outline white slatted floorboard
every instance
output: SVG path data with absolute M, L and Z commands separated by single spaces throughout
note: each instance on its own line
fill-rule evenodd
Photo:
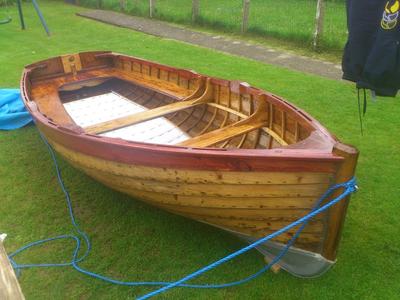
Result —
M 90 97 L 70 102 L 64 104 L 64 107 L 76 124 L 82 127 L 85 127 L 116 119 L 148 110 L 148 109 L 138 104 L 131 101 L 115 92 L 111 92 L 102 95 Z M 190 138 L 185 132 L 181 130 L 165 118 L 161 117 L 155 119 L 99 134 L 103 136 L 120 138 L 132 141 L 172 145 L 182 142 Z

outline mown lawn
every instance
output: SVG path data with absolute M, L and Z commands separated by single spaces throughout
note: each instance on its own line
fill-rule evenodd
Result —
M 302 48 L 312 48 L 312 38 L 315 26 L 316 0 L 288 0 L 284 1 L 268 0 L 251 0 L 248 33 L 253 36 L 272 38 L 282 41 L 283 44 L 290 43 Z M 241 29 L 243 0 L 200 0 L 200 15 L 195 25 L 207 28 L 217 29 L 227 32 L 239 33 Z M 347 35 L 345 1 L 341 0 L 327 0 L 326 5 L 324 31 L 321 46 L 322 51 L 335 52 L 343 48 Z M 157 0 L 154 18 L 187 25 L 192 23 L 192 0 Z M 149 17 L 149 1 L 138 0 L 127 0 L 125 12 L 133 15 Z M 121 11 L 120 0 L 101 0 L 102 9 Z M 80 0 L 80 4 L 89 7 L 97 7 L 99 0 Z
M 53 34 L 51 38 L 46 37 L 30 3 L 24 5 L 28 30 L 20 31 L 14 9 L 12 23 L 0 26 L 0 87 L 18 87 L 21 70 L 25 64 L 54 55 L 86 50 L 109 49 L 216 76 L 245 81 L 283 96 L 311 113 L 344 141 L 356 145 L 361 153 L 357 174 L 361 189 L 353 198 L 349 208 L 337 264 L 321 278 L 303 280 L 282 272 L 276 275 L 269 273 L 245 285 L 224 290 L 196 290 L 177 288 L 160 297 L 165 299 L 398 299 L 400 292 L 400 183 L 400 104 L 398 99 L 382 99 L 369 105 L 365 123 L 365 136 L 359 134 L 355 88 L 351 85 L 283 69 L 193 46 L 95 22 L 74 16 L 80 9 L 60 2 L 40 1 L 42 8 Z M 243 246 L 236 238 L 217 229 L 166 213 L 108 189 L 61 161 L 66 184 L 70 190 L 77 219 L 91 238 L 93 250 L 89 258 L 81 265 L 94 271 L 127 280 L 174 280 Z M 5 245 L 9 253 L 30 241 L 72 232 L 62 194 L 57 182 L 49 156 L 33 125 L 19 130 L 0 133 L 0 232 L 9 233 Z M 153 288 L 131 288 L 115 286 L 87 277 L 69 268 L 25 270 L 19 280 L 27 299 L 126 299 L 145 294 Z M 197 282 L 222 282 L 241 278 L 258 270 L 263 264 L 263 259 L 257 252 L 253 251 L 197 280 Z M 20 263 L 50 262 L 70 259 L 73 246 L 61 242 L 33 250 L 18 257 Z

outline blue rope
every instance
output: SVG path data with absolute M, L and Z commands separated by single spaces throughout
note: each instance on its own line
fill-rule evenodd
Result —
M 280 260 L 294 243 L 310 220 L 318 214 L 326 210 L 352 193 L 357 190 L 355 178 L 350 179 L 349 181 L 331 186 L 320 198 L 312 209 L 310 213 L 285 227 L 215 262 L 177 281 L 173 282 L 158 282 L 150 281 L 138 282 L 122 281 L 89 271 L 80 267 L 77 263 L 81 262 L 88 256 L 91 249 L 91 244 L 88 235 L 80 229 L 73 212 L 71 199 L 63 181 L 60 169 L 53 149 L 41 133 L 40 134 L 41 138 L 48 148 L 50 154 L 53 161 L 59 184 L 64 194 L 72 226 L 76 231 L 78 235 L 62 235 L 33 242 L 22 247 L 9 255 L 9 259 L 18 277 L 22 269 L 40 267 L 60 267 L 71 266 L 77 271 L 92 277 L 114 284 L 128 286 L 162 286 L 162 287 L 137 299 L 143 300 L 157 295 L 175 287 L 198 288 L 207 289 L 214 288 L 224 288 L 242 284 L 254 279 L 264 273 Z M 255 273 L 241 280 L 220 284 L 187 284 L 186 282 L 250 250 L 264 243 L 297 226 L 299 227 L 295 233 L 278 255 L 265 266 Z M 32 247 L 42 245 L 51 241 L 69 239 L 74 240 L 76 244 L 71 261 L 67 262 L 59 263 L 27 264 L 19 264 L 15 262 L 14 257 L 22 252 L 27 250 Z M 334 193 L 337 189 L 345 189 L 339 196 L 322 206 L 321 203 Z M 79 257 L 79 253 L 81 250 L 81 238 L 83 239 L 86 249 L 83 255 Z
M 231 254 L 188 275 L 179 280 L 172 283 L 159 289 L 138 298 L 138 300 L 142 300 L 150 298 L 166 291 L 172 288 L 179 286 L 185 282 L 194 278 L 210 270 L 215 268 L 224 263 L 254 248 L 262 244 L 299 225 L 309 220 L 314 217 L 318 214 L 324 211 L 338 202 L 343 199 L 350 194 L 356 191 L 356 183 L 354 178 L 345 183 L 336 185 L 333 187 L 341 187 L 345 188 L 344 192 L 334 199 L 321 207 L 316 209 L 305 216 L 292 223 L 277 231 L 265 237 L 260 239 L 253 243 Z

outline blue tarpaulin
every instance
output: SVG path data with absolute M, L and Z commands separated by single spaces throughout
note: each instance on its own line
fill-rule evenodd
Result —
M 0 130 L 11 130 L 20 128 L 26 125 L 32 121 L 32 119 L 29 113 L 26 109 L 23 103 L 20 93 L 19 89 L 0 89 Z

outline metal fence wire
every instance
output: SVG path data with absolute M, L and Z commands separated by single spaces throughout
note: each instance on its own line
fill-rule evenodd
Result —
M 343 48 L 347 37 L 345 0 L 221 0 L 68 0 L 76 4 L 93 8 L 99 8 L 107 10 L 121 11 L 127 14 L 144 17 L 151 17 L 157 19 L 180 24 L 189 24 L 231 33 L 242 33 L 262 37 L 268 37 L 293 42 L 306 47 L 312 47 L 316 26 L 317 2 L 322 3 L 323 7 L 322 33 L 318 45 L 320 49 L 331 49 L 338 50 Z M 16 0 L 8 0 L 9 5 Z M 2 0 L 0 5 L 5 4 Z

